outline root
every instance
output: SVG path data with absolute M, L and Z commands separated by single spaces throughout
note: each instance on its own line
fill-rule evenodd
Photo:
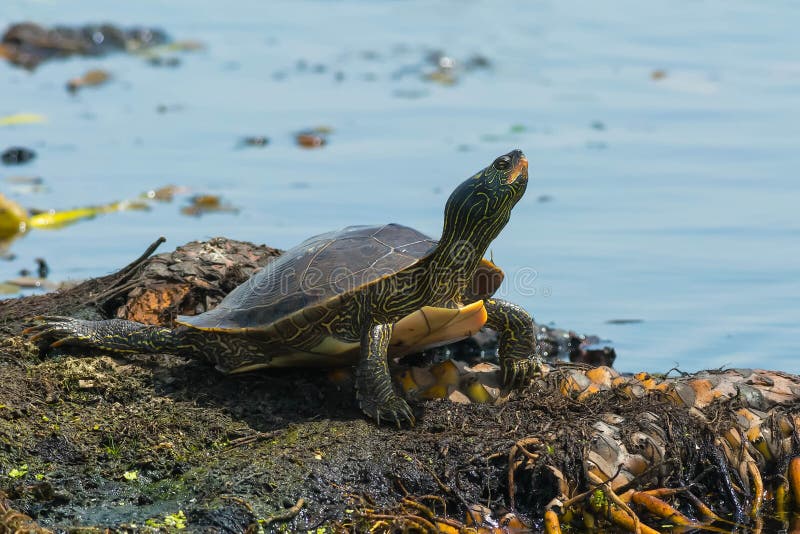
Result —
M 295 505 L 279 513 L 274 514 L 263 520 L 262 525 L 266 526 L 276 522 L 285 522 L 289 521 L 297 516 L 305 504 L 305 500 L 301 498 L 297 500 Z

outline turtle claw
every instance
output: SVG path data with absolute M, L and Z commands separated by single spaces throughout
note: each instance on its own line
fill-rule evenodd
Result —
M 405 400 L 396 395 L 393 395 L 379 404 L 376 402 L 370 402 L 360 398 L 359 403 L 360 407 L 365 414 L 375 419 L 376 423 L 380 425 L 381 422 L 394 422 L 398 429 L 403 427 L 404 423 L 410 426 L 415 426 L 415 418 L 411 408 Z
M 33 319 L 40 322 L 21 331 L 25 335 L 29 335 L 32 342 L 50 341 L 49 346 L 54 347 L 70 344 L 74 345 L 84 343 L 91 340 L 84 321 L 68 317 L 60 316 L 40 316 Z
M 501 367 L 503 375 L 503 382 L 506 387 L 512 388 L 525 386 L 530 380 L 535 372 L 538 368 L 538 360 L 534 358 L 508 358 L 501 363 Z
M 378 424 L 382 418 L 387 421 L 393 421 L 399 430 L 405 423 L 410 426 L 414 426 L 415 420 L 413 413 L 407 402 L 399 397 L 395 397 L 379 407 L 378 411 L 374 416 Z

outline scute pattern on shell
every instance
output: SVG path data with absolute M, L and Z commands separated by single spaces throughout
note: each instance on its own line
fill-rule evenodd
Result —
M 236 288 L 214 309 L 197 316 L 178 316 L 178 322 L 200 329 L 238 330 L 243 328 L 263 329 L 299 310 L 320 305 L 345 294 L 357 291 L 370 284 L 412 266 L 432 252 L 438 242 L 414 229 L 396 224 L 377 226 L 352 226 L 311 237 L 266 265 L 264 269 Z

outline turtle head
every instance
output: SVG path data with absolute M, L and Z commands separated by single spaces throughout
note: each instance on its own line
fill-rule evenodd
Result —
M 442 240 L 468 242 L 477 248 L 477 252 L 482 256 L 488 246 L 509 220 L 512 209 L 522 197 L 526 189 L 528 178 L 528 162 L 522 151 L 514 150 L 497 158 L 489 165 L 458 186 L 448 199 L 445 209 L 444 230 Z
M 475 181 L 472 189 L 479 195 L 486 195 L 490 206 L 493 210 L 510 211 L 524 193 L 527 185 L 528 175 L 528 161 L 522 150 L 516 149 L 506 154 L 498 157 L 487 167 L 471 178 Z

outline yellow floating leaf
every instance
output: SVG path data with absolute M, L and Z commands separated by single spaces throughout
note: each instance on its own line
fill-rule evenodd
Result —
M 5 126 L 29 124 L 38 124 L 47 122 L 47 119 L 44 115 L 32 113 L 18 113 L 1 117 L 0 118 L 0 126 Z
M 80 208 L 76 209 L 63 211 L 48 211 L 31 216 L 29 223 L 31 227 L 52 229 L 57 228 L 85 219 L 91 218 L 104 211 L 100 208 Z
M 0 194 L 0 239 L 13 237 L 15 235 L 26 231 L 28 219 L 27 211 L 18 204 L 10 199 Z

